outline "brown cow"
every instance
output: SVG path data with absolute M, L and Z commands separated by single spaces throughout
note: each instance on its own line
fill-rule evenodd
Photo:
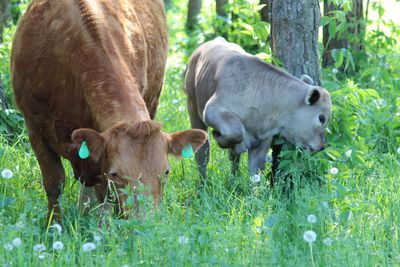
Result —
M 87 186 L 94 186 L 98 200 L 103 202 L 108 194 L 108 184 L 112 182 L 119 188 L 130 184 L 133 192 L 139 182 L 144 183 L 156 201 L 161 197 L 164 179 L 169 170 L 168 153 L 179 156 L 184 147 L 191 144 L 195 152 L 205 141 L 207 136 L 204 131 L 190 130 L 169 135 L 161 131 L 161 126 L 152 120 L 155 114 L 162 85 L 167 53 L 167 30 L 162 0 L 115 0 L 111 1 L 93 0 L 34 0 L 21 20 L 14 39 L 11 60 L 12 80 L 16 102 L 25 117 L 31 143 L 39 163 L 48 200 L 49 216 L 53 210 L 56 219 L 60 219 L 59 197 L 66 177 L 59 156 L 66 158 L 72 163 L 75 177 Z M 86 159 L 78 158 L 78 151 L 85 140 L 90 152 L 90 157 Z

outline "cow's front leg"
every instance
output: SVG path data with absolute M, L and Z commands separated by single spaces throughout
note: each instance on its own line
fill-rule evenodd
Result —
M 229 158 L 231 162 L 231 171 L 232 175 L 236 176 L 239 168 L 241 155 L 240 153 L 236 153 L 231 147 L 228 152 Z
M 256 174 L 260 171 L 263 171 L 265 168 L 266 159 L 266 155 L 270 147 L 272 142 L 272 138 L 269 138 L 261 142 L 261 144 L 257 147 L 248 150 L 248 163 L 250 177 Z
M 43 140 L 40 136 L 35 135 L 34 133 L 30 133 L 29 136 L 33 150 L 38 160 L 41 171 L 43 178 L 43 183 L 47 197 L 48 201 L 48 218 L 49 222 L 53 221 L 61 222 L 61 216 L 60 199 L 63 188 L 65 181 L 65 176 L 64 169 L 61 162 L 59 155 L 54 152 Z
M 204 111 L 204 115 L 205 123 L 209 126 L 213 128 L 212 132 L 214 137 L 217 141 L 220 147 L 225 148 L 229 148 L 235 145 L 240 143 L 244 140 L 245 130 L 244 126 L 240 120 L 235 114 L 224 108 L 215 103 L 215 102 L 208 103 Z

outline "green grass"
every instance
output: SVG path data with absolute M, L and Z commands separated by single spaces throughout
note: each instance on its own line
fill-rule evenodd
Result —
M 44 227 L 47 210 L 47 201 L 41 183 L 41 174 L 27 137 L 23 134 L 11 143 L 4 137 L 0 137 L 0 171 L 5 168 L 13 170 L 14 176 L 10 179 L 0 179 L 0 265 L 11 266 L 139 266 L 312 266 L 312 258 L 317 266 L 400 266 L 400 240 L 399 236 L 400 218 L 400 153 L 395 152 L 399 144 L 399 136 L 395 126 L 383 123 L 390 116 L 393 123 L 399 118 L 396 112 L 396 100 L 399 96 L 398 82 L 391 84 L 382 80 L 380 84 L 393 87 L 372 97 L 350 83 L 337 81 L 341 87 L 333 95 L 335 109 L 328 139 L 330 146 L 325 152 L 312 155 L 300 152 L 287 153 L 285 170 L 293 176 L 293 189 L 287 193 L 288 184 L 282 175 L 275 189 L 269 188 L 267 182 L 268 170 L 259 186 L 252 186 L 246 171 L 246 158 L 242 159 L 240 174 L 236 177 L 231 176 L 226 152 L 216 146 L 213 140 L 208 185 L 204 190 L 197 190 L 199 179 L 194 160 L 178 160 L 171 158 L 172 171 L 164 191 L 164 201 L 156 211 L 149 207 L 145 218 L 124 220 L 110 219 L 110 225 L 99 230 L 96 212 L 81 217 L 76 207 L 79 186 L 73 177 L 69 163 L 65 162 L 67 181 L 62 199 L 63 215 L 63 229 L 61 233 Z M 189 52 L 205 37 L 201 34 L 195 39 L 187 37 L 183 29 L 183 10 L 174 6 L 169 12 L 170 38 L 170 50 L 166 80 L 156 119 L 163 123 L 165 131 L 171 132 L 190 128 L 182 84 L 182 75 Z M 302 236 L 306 230 L 313 230 L 317 235 L 311 249 Z M 22 244 L 9 252 L 4 245 L 11 243 L 16 238 L 21 238 Z M 378 108 L 372 100 L 381 97 L 388 103 L 388 107 Z M 83 251 L 82 245 L 88 241 L 97 244 L 92 252 Z M 51 247 L 55 241 L 61 241 L 64 247 L 60 252 Z M 33 250 L 36 244 L 45 244 L 46 250 L 40 253 Z M 307 216 L 314 213 L 318 221 L 314 224 L 307 222 Z M 3 208 L 1 206 L 8 198 L 16 201 Z M 337 174 L 329 173 L 332 167 L 339 169 Z M 350 157 L 344 152 L 353 149 Z

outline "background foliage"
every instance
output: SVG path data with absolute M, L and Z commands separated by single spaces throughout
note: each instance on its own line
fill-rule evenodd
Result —
M 190 266 L 195 265 L 310 266 L 313 259 L 318 266 L 389 266 L 400 265 L 400 241 L 399 236 L 400 214 L 400 162 L 400 71 L 399 22 L 387 21 L 384 16 L 392 9 L 399 8 L 399 4 L 371 1 L 369 20 L 364 21 L 367 28 L 364 36 L 347 36 L 348 25 L 344 18 L 351 9 L 351 1 L 337 0 L 332 3 L 343 8 L 330 17 L 323 17 L 321 24 L 329 27 L 332 38 L 339 35 L 345 38 L 358 39 L 363 42 L 363 50 L 355 52 L 350 47 L 332 52 L 334 64 L 323 69 L 323 86 L 331 92 L 333 103 L 333 116 L 327 137 L 329 146 L 323 153 L 311 154 L 297 149 L 283 152 L 278 186 L 272 189 L 268 185 L 269 169 L 264 173 L 260 184 L 251 184 L 246 169 L 246 159 L 243 158 L 239 176 L 231 176 L 226 153 L 212 141 L 208 187 L 203 190 L 196 188 L 199 181 L 194 160 L 172 160 L 172 173 L 166 186 L 164 202 L 154 213 L 150 207 L 146 217 L 141 219 L 119 220 L 111 218 L 109 228 L 98 229 L 96 210 L 83 217 L 76 208 L 78 185 L 74 180 L 69 163 L 65 162 L 68 179 L 63 197 L 64 223 L 61 234 L 53 228 L 44 228 L 47 208 L 38 165 L 23 129 L 22 119 L 12 103 L 9 61 L 11 42 L 18 16 L 26 7 L 26 1 L 13 1 L 13 23 L 5 30 L 0 50 L 0 71 L 11 108 L 0 112 L 0 170 L 9 169 L 15 174 L 11 179 L 0 179 L 0 263 L 7 266 L 68 265 L 102 266 L 109 265 L 167 265 Z M 260 20 L 258 1 L 231 1 L 227 8 L 227 17 L 215 16 L 213 3 L 208 1 L 199 18 L 197 27 L 191 31 L 185 31 L 186 1 L 173 1 L 167 9 L 170 28 L 170 50 L 165 84 L 159 107 L 157 118 L 168 132 L 190 128 L 186 110 L 185 96 L 182 90 L 182 75 L 191 52 L 200 44 L 221 34 L 269 62 L 279 65 L 279 61 L 272 56 L 268 40 L 270 31 L 269 24 Z M 316 240 L 311 246 L 303 240 L 303 233 L 312 229 L 317 235 Z M 96 250 L 85 252 L 82 245 L 87 242 L 96 243 Z M 64 245 L 62 252 L 52 248 L 53 241 L 62 241 Z M 34 246 L 41 243 L 46 245 L 46 251 L 35 251 Z M 7 246 L 19 237 L 23 243 L 19 246 Z M 318 219 L 314 224 L 306 220 L 311 213 Z M 287 173 L 293 178 L 290 184 L 286 179 Z M 320 50 L 322 56 L 324 49 L 321 41 Z

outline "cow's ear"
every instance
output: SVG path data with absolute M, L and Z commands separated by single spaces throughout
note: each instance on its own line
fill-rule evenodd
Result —
M 300 80 L 310 85 L 314 85 L 314 83 L 313 79 L 309 76 L 305 74 L 303 74 L 300 78 Z
M 97 162 L 101 157 L 105 150 L 106 146 L 106 141 L 104 137 L 98 132 L 92 129 L 81 128 L 76 130 L 72 133 L 71 138 L 73 142 L 74 143 L 79 146 L 79 149 L 82 149 L 82 145 L 83 147 L 85 142 L 89 153 L 88 154 L 93 160 Z
M 321 95 L 318 89 L 319 88 L 313 87 L 308 90 L 308 91 L 305 98 L 305 103 L 309 105 L 313 105 L 314 104 L 320 99 Z
M 208 137 L 206 132 L 202 130 L 197 129 L 188 130 L 174 133 L 168 136 L 168 143 L 169 153 L 170 153 L 177 157 L 186 156 L 181 153 L 186 153 L 189 157 L 191 153 L 190 151 L 195 152 L 205 143 Z M 189 147 L 189 152 L 183 152 L 188 149 Z

